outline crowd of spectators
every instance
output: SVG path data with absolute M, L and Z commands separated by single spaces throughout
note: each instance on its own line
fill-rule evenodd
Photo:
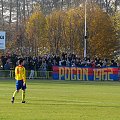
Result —
M 73 54 L 62 53 L 62 55 L 61 56 L 57 55 L 45 55 L 41 57 L 42 56 L 34 57 L 29 56 L 27 57 L 22 57 L 24 59 L 25 63 L 25 68 L 28 70 L 43 70 L 52 71 L 52 66 L 59 66 L 76 67 L 87 67 L 98 68 L 111 66 L 112 67 L 117 67 L 118 65 L 116 61 L 114 60 L 103 59 L 103 60 L 97 57 L 93 58 L 95 59 L 89 59 L 91 58 L 87 57 L 83 59 L 82 60 L 79 56 L 78 58 L 77 55 Z M 17 62 L 21 57 L 17 55 L 16 54 L 11 54 L 13 55 L 2 56 L 1 59 L 2 66 L 1 64 L 1 69 L 6 70 L 14 69 L 17 64 Z

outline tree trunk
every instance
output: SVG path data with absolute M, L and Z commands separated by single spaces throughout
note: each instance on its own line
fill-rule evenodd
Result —
M 106 7 L 106 11 L 108 14 L 108 0 L 105 0 Z
M 19 0 L 16 0 L 16 4 L 17 14 L 16 12 L 17 16 L 17 21 L 16 26 L 16 30 L 18 33 L 18 26 L 19 14 Z
M 2 29 L 4 29 L 4 13 L 3 15 L 4 11 L 4 7 L 3 0 L 1 0 L 2 10 Z
M 118 0 L 115 0 L 115 11 L 114 12 L 118 11 L 117 10 Z
M 23 0 L 23 19 L 25 22 L 25 0 Z
M 12 19 L 11 21 L 12 17 L 12 0 L 10 0 L 10 12 L 9 10 L 10 14 L 9 21 L 9 26 L 11 26 Z
M 30 13 L 29 8 L 28 1 L 26 0 L 27 10 L 27 15 L 29 19 Z

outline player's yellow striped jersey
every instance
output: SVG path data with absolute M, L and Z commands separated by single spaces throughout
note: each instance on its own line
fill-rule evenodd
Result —
M 15 70 L 15 79 L 18 80 L 24 80 L 22 81 L 26 82 L 26 71 L 24 67 L 20 65 L 16 67 Z

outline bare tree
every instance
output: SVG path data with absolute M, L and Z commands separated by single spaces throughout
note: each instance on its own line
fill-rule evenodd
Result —
M 24 22 L 26 17 L 24 16 L 26 15 L 25 12 L 25 6 L 26 0 L 23 0 L 23 18 Z
M 2 29 L 4 29 L 4 7 L 3 0 L 1 0 L 1 4 L 2 12 L 1 11 L 2 15 L 1 13 L 2 21 Z
M 10 8 L 9 13 L 10 13 L 9 20 L 9 25 L 11 25 L 12 19 L 11 21 L 12 17 L 12 0 L 9 1 Z
M 16 12 L 17 16 L 16 29 L 18 32 L 18 28 L 19 16 L 19 0 L 16 0 L 16 7 L 17 11 Z

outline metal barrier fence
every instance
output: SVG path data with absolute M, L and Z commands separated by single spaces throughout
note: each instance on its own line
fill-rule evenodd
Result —
M 120 70 L 119 68 L 118 75 L 119 81 L 120 79 Z
M 31 71 L 26 71 L 26 76 L 29 80 L 29 78 L 33 79 L 31 78 L 36 79 L 52 79 L 52 71 L 34 71 L 34 72 L 31 76 L 30 78 Z M 5 79 L 3 78 L 7 79 L 5 78 L 11 79 L 15 78 L 15 71 L 13 70 L 0 70 L 0 78 L 1 78 Z
M 26 76 L 28 80 L 29 78 L 33 79 L 31 78 L 35 79 L 45 79 L 52 80 L 53 78 L 53 71 L 34 71 L 32 74 L 32 76 L 31 74 L 31 71 L 26 71 Z M 15 78 L 15 71 L 13 70 L 0 70 L 0 79 L 11 79 Z M 120 80 L 120 69 L 118 72 L 118 80 Z M 31 76 L 31 77 L 30 78 L 30 74 Z

